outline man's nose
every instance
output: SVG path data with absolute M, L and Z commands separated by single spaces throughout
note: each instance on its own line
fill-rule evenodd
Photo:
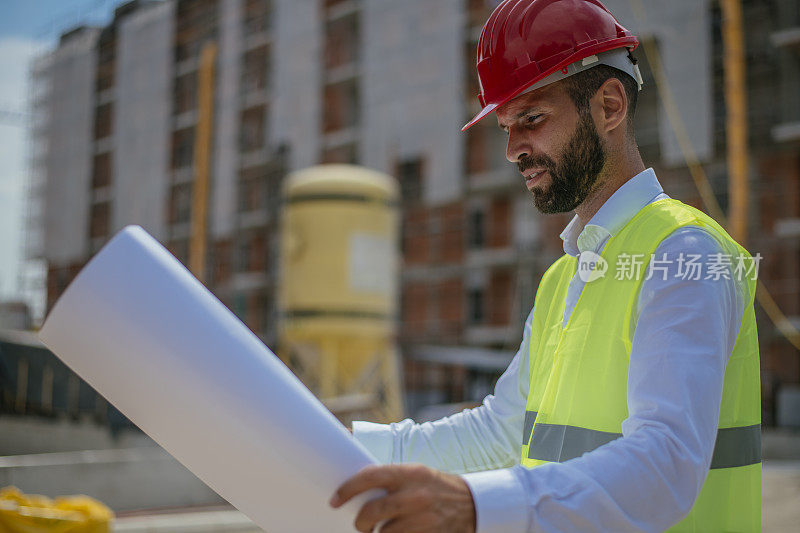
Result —
M 507 160 L 512 163 L 517 163 L 529 156 L 532 152 L 532 148 L 529 142 L 522 135 L 516 134 L 512 131 L 508 134 L 508 139 L 506 153 Z

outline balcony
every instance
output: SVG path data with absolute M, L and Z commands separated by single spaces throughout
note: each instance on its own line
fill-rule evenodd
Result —
M 270 221 L 270 214 L 265 208 L 260 210 L 243 212 L 239 214 L 239 220 L 238 229 L 241 230 L 265 227 Z
M 233 292 L 249 292 L 255 290 L 267 288 L 270 286 L 270 280 L 265 272 L 239 272 L 232 275 L 227 288 Z
M 194 56 L 178 61 L 175 67 L 175 76 L 176 78 L 197 70 L 199 67 L 199 56 Z
M 242 151 L 240 155 L 240 169 L 250 168 L 267 164 L 273 156 L 271 152 L 265 147 L 261 147 L 253 150 Z
M 271 36 L 267 32 L 263 31 L 259 31 L 248 35 L 244 39 L 244 50 L 247 51 L 269 44 L 272 42 Z
M 193 168 L 190 164 L 189 166 L 183 166 L 172 170 L 172 184 L 179 184 L 190 183 L 194 181 L 194 175 Z
M 795 238 L 800 237 L 800 218 L 785 218 L 776 221 L 774 229 L 775 236 L 781 238 Z
M 360 74 L 360 70 L 358 65 L 355 61 L 336 66 L 326 70 L 325 73 L 325 84 L 334 84 L 352 80 L 358 78 Z
M 113 136 L 109 135 L 95 140 L 94 149 L 94 154 L 101 154 L 112 151 L 113 146 Z
M 466 327 L 464 338 L 467 344 L 484 345 L 508 345 L 510 346 L 514 344 L 514 339 L 519 337 L 520 332 L 519 328 L 511 325 L 493 326 L 478 325 Z
M 507 368 L 514 356 L 514 352 L 499 350 L 489 350 L 482 348 L 470 346 L 451 346 L 420 345 L 410 347 L 407 354 L 409 358 L 421 362 L 457 366 L 464 366 L 474 370 L 501 372 Z
M 508 190 L 517 187 L 520 191 L 524 191 L 524 184 L 521 177 L 516 169 L 509 164 L 508 166 L 499 168 L 485 172 L 473 173 L 468 176 L 468 188 L 470 193 L 488 193 Z
M 358 2 L 355 0 L 344 0 L 333 3 L 327 7 L 327 19 L 330 21 L 345 17 L 357 12 L 359 8 Z
M 504 266 L 512 266 L 518 263 L 517 251 L 511 246 L 500 248 L 487 248 L 473 249 L 468 251 L 466 257 L 466 265 L 468 269 Z
M 185 240 L 191 238 L 192 233 L 191 230 L 191 222 L 178 222 L 172 224 L 169 229 L 170 240 Z
M 774 126 L 771 131 L 773 139 L 777 142 L 791 142 L 800 140 L 800 120 L 797 121 L 787 122 Z
M 242 108 L 245 109 L 253 107 L 266 105 L 269 100 L 269 95 L 266 88 L 262 87 L 263 88 L 250 88 L 242 91 Z
M 187 111 L 183 112 L 175 116 L 173 120 L 173 129 L 178 130 L 188 128 L 194 126 L 197 122 L 198 117 L 198 113 L 196 109 L 194 109 Z
M 339 129 L 323 135 L 322 143 L 325 148 L 332 148 L 347 145 L 358 141 L 358 130 L 354 127 L 344 127 L 346 128 Z
M 111 187 L 107 185 L 107 186 L 92 189 L 91 194 L 91 203 L 101 203 L 110 202 L 112 199 Z
M 110 87 L 112 88 L 105 89 L 98 93 L 97 96 L 96 105 L 102 105 L 110 103 L 114 101 L 115 95 L 115 87 Z
M 795 52 L 796 53 L 800 54 L 800 26 L 790 28 L 773 32 L 770 36 L 770 39 L 773 45 L 777 48 L 784 48 Z
M 778 49 L 782 49 L 795 54 L 796 58 L 800 58 L 800 25 L 776 31 L 771 33 L 770 38 L 771 43 Z M 796 113 L 791 113 L 789 119 L 773 127 L 771 131 L 771 135 L 776 142 L 791 142 L 800 140 L 800 117 L 796 117 Z

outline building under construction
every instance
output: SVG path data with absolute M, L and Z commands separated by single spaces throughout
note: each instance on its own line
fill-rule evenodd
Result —
M 402 259 L 399 339 L 404 359 L 406 404 L 412 415 L 425 404 L 473 401 L 487 394 L 515 351 L 541 275 L 563 251 L 559 234 L 571 216 L 538 214 L 515 166 L 505 161 L 505 135 L 488 119 L 462 134 L 459 129 L 475 112 L 478 91 L 474 65 L 479 32 L 496 2 L 488 0 L 140 0 L 121 5 L 106 28 L 80 27 L 63 34 L 57 47 L 37 60 L 31 73 L 34 126 L 31 193 L 27 239 L 29 257 L 47 262 L 47 309 L 93 254 L 124 224 L 139 223 L 193 270 L 224 303 L 270 346 L 276 343 L 277 228 L 282 180 L 290 172 L 321 163 L 355 163 L 395 176 L 401 187 Z M 746 248 L 763 256 L 759 275 L 785 317 L 758 310 L 765 423 L 800 424 L 790 406 L 800 380 L 800 356 L 786 334 L 800 325 L 800 8 L 795 0 L 743 1 L 750 159 Z M 654 167 L 668 195 L 705 208 L 688 163 L 696 157 L 718 203 L 728 212 L 727 132 L 722 15 L 718 2 L 607 0 L 606 5 L 646 43 L 637 53 L 645 80 L 637 111 L 636 133 L 645 162 Z

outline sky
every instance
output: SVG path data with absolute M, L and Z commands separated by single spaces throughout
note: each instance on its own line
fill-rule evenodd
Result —
M 0 0 L 0 301 L 22 299 L 22 289 L 19 285 L 22 262 L 23 221 L 27 173 L 28 122 L 23 115 L 27 112 L 28 76 L 29 63 L 33 57 L 52 49 L 61 33 L 80 24 L 105 24 L 113 14 L 114 8 L 124 0 Z

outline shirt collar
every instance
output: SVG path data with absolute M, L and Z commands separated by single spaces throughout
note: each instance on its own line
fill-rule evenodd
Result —
M 596 252 L 599 245 L 609 237 L 614 235 L 642 208 L 651 202 L 657 196 L 664 192 L 652 168 L 648 168 L 627 181 L 612 194 L 584 227 L 577 213 L 561 233 L 560 237 L 563 241 L 564 252 L 573 256 L 578 256 L 582 251 L 592 250 Z

